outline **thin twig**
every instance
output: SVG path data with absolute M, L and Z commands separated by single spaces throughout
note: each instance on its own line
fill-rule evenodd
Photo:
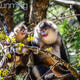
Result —
M 63 17 L 56 18 L 58 19 L 53 20 L 53 22 L 56 22 L 62 20 L 66 18 L 70 18 L 76 16 L 80 16 L 80 14 L 76 14 L 72 15 Z
M 64 3 L 64 4 L 75 5 L 80 5 L 80 2 L 78 1 L 74 1 L 62 0 L 55 0 L 55 2 Z
M 12 1 L 17 4 L 20 8 L 21 10 L 25 11 L 24 7 L 20 5 L 17 1 L 13 0 Z
M 52 66 L 51 67 L 51 68 L 38 79 L 39 80 L 41 80 L 47 73 L 51 71 L 51 69 L 53 69 L 56 65 L 56 64 L 60 63 L 58 61 Z
M 8 0 L 2 0 L 4 1 L 0 1 L 0 5 L 7 1 Z

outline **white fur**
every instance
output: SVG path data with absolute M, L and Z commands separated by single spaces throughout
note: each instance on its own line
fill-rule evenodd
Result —
M 15 37 L 15 33 L 13 32 L 11 32 L 9 36 L 9 37 L 11 40 L 14 35 Z
M 14 30 L 15 35 L 17 32 L 15 31 L 20 30 L 20 29 L 23 25 L 27 33 L 27 28 L 25 24 L 24 26 L 24 21 L 22 22 L 15 27 Z
M 9 36 L 10 40 L 14 35 L 14 38 L 17 33 L 17 32 L 15 31 L 20 30 L 20 29 L 23 25 L 26 31 L 27 34 L 27 28 L 25 24 L 24 26 L 24 21 L 22 22 L 17 25 L 16 26 L 13 31 L 14 32 L 11 32 Z
M 52 54 L 53 54 L 59 57 L 60 58 L 61 58 L 60 51 L 60 47 L 61 46 L 57 45 L 54 47 L 53 48 Z
M 33 42 L 38 43 L 39 35 L 40 31 L 40 27 L 39 29 L 38 24 L 34 29 L 34 38 Z

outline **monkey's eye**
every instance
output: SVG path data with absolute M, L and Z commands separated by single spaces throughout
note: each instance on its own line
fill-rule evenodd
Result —
M 44 27 L 46 28 L 41 29 L 41 31 L 45 31 L 48 30 L 48 27 Z
M 20 31 L 25 31 L 25 28 L 21 28 Z

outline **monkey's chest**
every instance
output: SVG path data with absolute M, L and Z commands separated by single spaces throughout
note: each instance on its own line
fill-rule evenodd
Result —
M 49 47 L 45 48 L 45 50 L 49 52 L 53 52 L 53 47 Z
M 43 48 L 51 54 L 53 54 L 60 58 L 61 58 L 60 51 L 60 47 L 56 45 L 57 46 L 53 46 L 45 47 Z

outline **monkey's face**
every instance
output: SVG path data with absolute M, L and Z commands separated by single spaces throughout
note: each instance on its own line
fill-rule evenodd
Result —
M 48 44 L 46 45 L 51 44 L 52 44 L 56 42 L 58 38 L 58 34 L 59 32 L 57 26 L 52 22 L 48 20 L 45 19 L 39 23 L 34 29 L 34 41 L 32 42 L 36 42 L 35 43 L 40 45 L 43 44 L 41 45 Z
M 18 41 L 22 41 L 27 35 L 27 28 L 24 24 L 20 24 L 14 28 L 14 32 L 16 36 L 16 38 Z
M 56 42 L 58 36 L 55 29 L 54 29 L 49 26 L 45 26 L 45 27 L 40 29 L 40 33 L 42 41 L 46 44 L 51 44 Z
M 26 31 L 24 27 L 21 27 L 20 30 L 17 31 L 17 35 L 21 38 L 25 38 L 26 36 Z

